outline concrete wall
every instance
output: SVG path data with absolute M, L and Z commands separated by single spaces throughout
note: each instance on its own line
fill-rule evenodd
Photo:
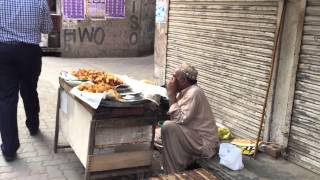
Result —
M 88 19 L 81 21 L 71 21 L 63 20 L 61 34 L 61 55 L 64 57 L 122 57 L 139 56 L 153 53 L 154 46 L 154 28 L 155 6 L 155 0 L 126 0 L 126 17 L 122 19 L 110 19 L 95 21 Z
M 165 83 L 166 62 L 167 40 L 168 20 L 168 10 L 169 0 L 168 0 L 164 2 L 167 4 L 166 5 L 166 9 L 165 14 L 166 14 L 166 18 L 165 22 L 156 22 L 155 37 L 155 43 L 154 47 L 155 51 L 154 57 L 155 56 L 154 78 L 157 85 L 164 85 Z M 158 1 L 156 2 L 160 1 L 162 0 L 156 0 Z
M 273 108 L 271 127 L 270 138 L 271 141 L 278 143 L 286 147 L 288 142 L 292 109 L 294 96 L 294 90 L 296 79 L 296 74 L 299 58 L 300 47 L 302 35 L 303 25 L 305 12 L 306 0 L 288 0 L 286 6 L 286 11 L 282 36 L 281 41 L 279 63 L 278 68 L 274 101 Z

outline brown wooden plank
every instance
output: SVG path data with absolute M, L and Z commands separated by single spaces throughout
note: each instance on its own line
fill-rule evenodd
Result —
M 148 179 L 150 180 L 168 180 L 172 179 L 177 180 L 217 180 L 217 177 L 216 177 L 212 174 L 206 170 L 202 168 L 193 170 L 189 171 L 186 171 L 164 175 L 157 177 L 152 177 Z
M 88 170 L 91 172 L 120 169 L 130 168 L 137 167 L 147 166 L 151 165 L 152 157 L 152 152 L 153 151 L 150 150 L 146 151 L 125 152 L 121 153 L 115 153 L 107 155 L 101 155 L 89 156 L 89 161 Z
M 143 117 L 138 117 L 120 118 L 112 118 L 107 121 L 99 121 L 99 123 L 97 125 L 98 128 L 104 128 L 125 127 L 139 126 L 148 125 L 152 125 L 156 121 L 156 117 L 154 116 L 141 116 Z
M 183 173 L 187 174 L 189 177 L 190 177 L 195 180 L 206 180 L 202 177 L 197 175 L 198 174 L 193 171 L 187 171 Z
M 202 168 L 200 169 L 196 169 L 195 171 L 203 177 L 204 177 L 208 180 L 217 180 L 217 177 L 216 177 L 212 174 L 206 170 Z

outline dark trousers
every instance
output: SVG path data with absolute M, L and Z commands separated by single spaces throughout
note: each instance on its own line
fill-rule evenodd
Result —
M 24 44 L 14 45 L 9 45 L 0 43 L 0 130 L 2 141 L 2 147 L 3 153 L 10 155 L 15 153 L 20 146 L 18 134 L 17 119 L 17 107 L 19 95 L 19 90 L 23 100 L 26 116 L 27 117 L 26 124 L 29 130 L 38 130 L 39 126 L 39 112 L 40 110 L 37 89 L 37 84 L 41 69 L 41 61 L 42 53 L 41 48 L 37 45 Z

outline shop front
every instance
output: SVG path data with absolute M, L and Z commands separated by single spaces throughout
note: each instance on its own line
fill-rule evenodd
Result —
M 171 76 L 176 66 L 183 62 L 187 62 L 195 66 L 199 72 L 198 85 L 204 89 L 218 123 L 229 128 L 237 137 L 256 140 L 261 118 L 265 122 L 262 127 L 264 137 L 260 140 L 281 144 L 283 150 L 282 156 L 297 164 L 319 174 L 320 161 L 319 140 L 320 104 L 318 103 L 320 86 L 319 61 L 320 43 L 320 2 L 316 0 L 294 0 L 290 1 L 276 0 L 242 0 L 208 1 L 186 0 L 157 0 L 157 6 L 155 52 L 155 74 L 156 82 L 160 85 L 164 84 Z M 271 77 L 272 67 L 274 72 Z
M 320 99 L 320 42 L 320 2 L 315 0 L 308 0 L 306 4 L 303 33 L 301 42 L 300 57 L 298 64 L 298 69 L 297 71 L 292 112 L 291 126 L 289 140 L 288 153 L 289 160 L 294 162 L 315 172 L 320 172 L 320 160 L 319 162 L 320 150 L 317 148 L 320 147 L 320 104 L 318 100 Z
M 165 56 L 161 56 L 166 66 L 162 66 L 165 76 L 161 76 L 162 80 L 158 83 L 164 83 L 165 79 L 169 79 L 176 66 L 183 62 L 187 62 L 193 65 L 198 69 L 200 76 L 197 83 L 203 88 L 210 101 L 212 109 L 215 114 L 217 122 L 230 128 L 234 134 L 241 137 L 255 139 L 258 133 L 260 121 L 266 97 L 270 74 L 272 61 L 275 51 L 275 42 L 279 29 L 280 21 L 283 5 L 283 1 L 276 0 L 272 1 L 199 1 L 170 0 L 168 4 L 168 16 L 167 21 L 161 22 L 156 22 L 157 28 L 157 32 L 156 37 L 160 37 L 158 28 L 167 22 L 167 46 L 165 48 Z M 158 58 L 160 44 L 156 42 L 156 68 L 161 73 L 158 63 L 161 58 Z

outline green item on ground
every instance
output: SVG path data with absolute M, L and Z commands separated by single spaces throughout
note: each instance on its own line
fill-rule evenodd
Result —
M 219 139 L 222 140 L 228 140 L 233 138 L 233 134 L 232 136 L 230 129 L 229 128 L 221 127 L 222 128 L 218 128 Z

